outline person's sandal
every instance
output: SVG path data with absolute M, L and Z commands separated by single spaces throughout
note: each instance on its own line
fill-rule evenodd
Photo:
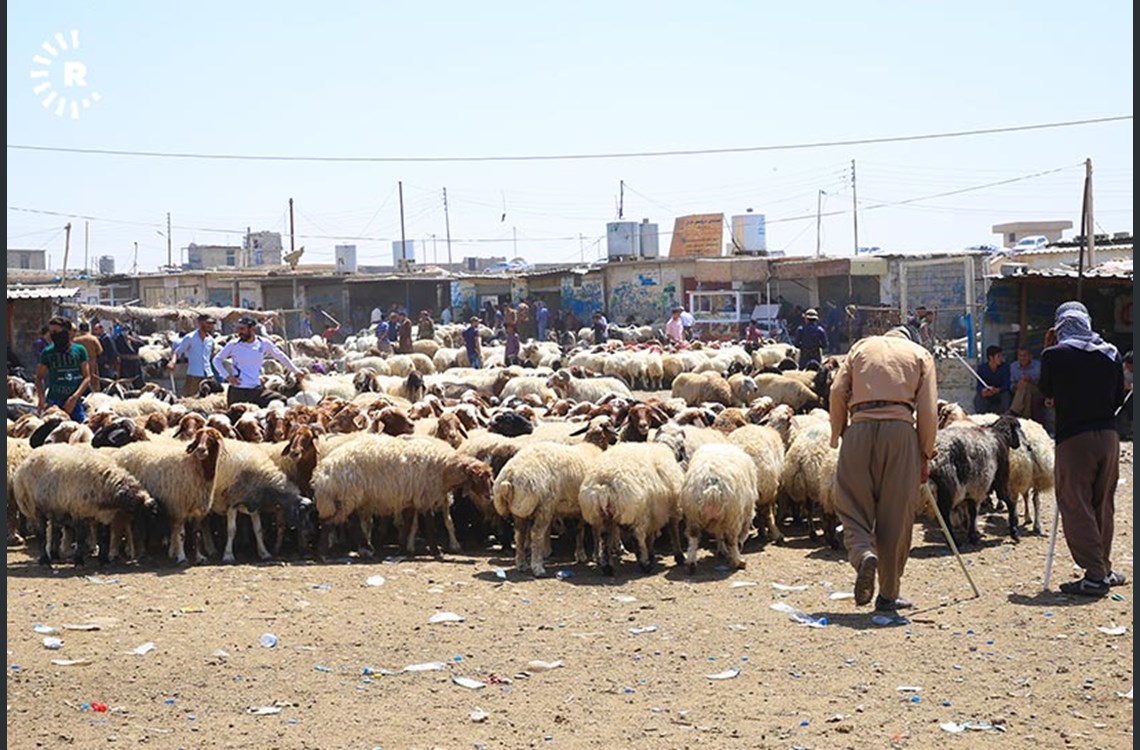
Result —
M 1093 597 L 1104 597 L 1108 592 L 1110 584 L 1103 582 L 1085 578 L 1079 580 L 1062 583 L 1059 588 L 1062 593 L 1073 595 L 1077 595 Z
M 1115 571 L 1112 571 L 1105 577 L 1104 582 L 1111 587 L 1124 585 L 1127 581 L 1127 577 L 1123 574 Z
M 868 555 L 860 562 L 854 587 L 854 596 L 856 605 L 863 606 L 870 603 L 875 589 L 877 570 L 877 557 L 873 555 Z

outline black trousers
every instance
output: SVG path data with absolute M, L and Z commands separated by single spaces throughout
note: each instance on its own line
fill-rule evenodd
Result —
M 227 405 L 231 406 L 236 403 L 251 403 L 263 405 L 264 395 L 261 387 L 249 388 L 240 388 L 229 384 L 226 391 L 227 397 Z

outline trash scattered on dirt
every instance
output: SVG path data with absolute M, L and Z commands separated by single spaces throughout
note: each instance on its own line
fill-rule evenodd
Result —
M 92 663 L 90 659 L 84 658 L 80 658 L 78 659 L 54 659 L 50 661 L 52 665 L 61 667 L 85 665 Z
M 1133 688 L 1130 688 L 1127 693 L 1123 693 L 1117 692 L 1117 696 L 1129 700 L 1133 700 Z
M 1115 601 L 1121 602 L 1125 601 L 1125 597 L 1118 593 L 1114 593 L 1110 595 L 1111 599 Z
M 431 662 L 408 665 L 403 668 L 403 672 L 413 672 L 436 671 L 446 670 L 447 666 L 444 662 L 440 662 Z
M 466 618 L 464 616 L 451 612 L 438 612 L 430 617 L 428 622 L 430 624 L 453 623 L 464 622 Z
M 1005 728 L 1002 726 L 983 721 L 969 721 L 962 723 L 952 722 L 948 722 L 940 724 L 940 728 L 947 732 L 957 734 L 968 730 L 973 731 L 993 731 L 1006 732 Z
M 386 583 L 385 577 L 380 575 L 373 575 L 366 579 L 366 585 L 373 587 L 377 587 L 382 586 Z
M 50 650 L 58 650 L 62 648 L 63 644 L 63 640 L 56 637 L 43 637 L 43 647 Z
M 452 676 L 452 682 L 457 685 L 469 689 L 480 689 L 486 687 L 486 683 L 471 678 L 460 676 Z
M 146 642 L 131 650 L 129 653 L 136 655 L 144 655 L 156 649 L 156 644 L 153 642 Z
M 211 655 L 215 658 L 226 660 L 229 656 L 228 652 L 222 649 L 216 649 Z
M 870 617 L 873 624 L 880 626 L 903 625 L 910 624 L 910 619 L 897 615 L 885 615 L 877 614 Z
M 560 569 L 556 574 L 556 578 L 561 579 L 567 579 L 572 578 L 574 574 L 572 570 L 566 569 Z
M 754 587 L 758 585 L 755 581 L 745 581 L 733 581 L 729 583 L 729 588 L 733 588 Z
M 59 629 L 51 626 L 40 624 L 35 624 L 33 627 L 33 631 L 38 634 L 45 635 L 51 635 L 59 632 Z
M 319 672 L 326 673 L 332 673 L 334 670 L 330 667 L 323 665 L 318 664 L 314 666 L 314 670 Z
M 770 605 L 771 609 L 788 614 L 789 619 L 802 625 L 819 628 L 824 627 L 828 624 L 828 620 L 826 616 L 816 618 L 784 602 L 777 602 Z
M 79 631 L 97 631 L 101 629 L 101 624 L 90 622 L 89 623 L 69 624 L 63 624 L 62 627 L 64 630 Z
M 921 692 L 923 687 L 917 686 L 910 686 L 905 685 L 896 687 L 896 691 L 901 692 Z
M 408 559 L 404 556 L 390 556 L 385 558 L 382 562 L 385 564 L 397 564 L 405 561 Z
M 654 632 L 659 628 L 655 625 L 645 625 L 647 626 L 635 627 L 629 629 L 630 634 L 637 635 Z
M 264 633 L 259 639 L 260 645 L 265 648 L 273 648 L 277 646 L 279 642 L 278 637 L 272 633 Z
M 618 595 L 611 597 L 612 601 L 623 603 L 633 603 L 638 601 L 636 597 L 627 595 Z
M 532 660 L 527 663 L 526 668 L 533 672 L 538 672 L 547 671 L 563 667 L 565 666 L 563 661 L 559 660 L 552 661 Z
M 85 576 L 85 580 L 91 583 L 101 585 L 110 585 L 119 583 L 119 578 L 109 578 L 105 579 L 97 576 Z
M 265 715 L 273 715 L 282 713 L 282 707 L 276 706 L 262 706 L 258 707 L 253 707 L 247 708 L 246 713 L 252 715 L 256 715 L 260 716 Z
M 738 676 L 742 670 L 738 666 L 718 673 L 705 675 L 708 680 L 723 680 L 732 679 Z
M 505 569 L 501 568 L 495 568 L 493 571 L 496 577 L 502 580 L 507 580 L 507 573 Z
M 186 607 L 181 607 L 178 611 L 182 614 L 196 614 L 205 613 L 205 608 L 198 606 L 190 606 Z
M 485 721 L 489 718 L 489 714 L 481 708 L 477 707 L 469 713 L 469 717 L 472 722 L 481 723 Z
M 1124 635 L 1126 632 L 1126 626 L 1116 626 L 1110 627 L 1098 626 L 1097 629 L 1101 632 L 1107 635 Z
M 838 601 L 839 600 L 853 599 L 855 595 L 851 592 L 837 591 L 829 594 L 829 599 Z
M 773 589 L 780 591 L 791 592 L 795 592 L 807 590 L 810 586 L 806 585 L 790 585 L 774 582 L 771 585 Z

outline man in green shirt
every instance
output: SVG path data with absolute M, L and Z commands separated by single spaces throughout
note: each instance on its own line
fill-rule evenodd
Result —
M 72 341 L 72 322 L 63 316 L 56 316 L 49 321 L 48 326 L 52 343 L 44 349 L 40 357 L 35 377 L 35 383 L 39 412 L 43 412 L 48 404 L 60 406 L 77 422 L 84 422 L 86 415 L 81 399 L 90 387 L 91 379 L 90 365 L 86 349 Z

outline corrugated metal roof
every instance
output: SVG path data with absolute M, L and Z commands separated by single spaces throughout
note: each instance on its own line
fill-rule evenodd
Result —
M 1075 279 L 1079 277 L 1078 270 L 1060 267 L 1044 269 L 1026 269 L 1015 273 L 991 275 L 990 278 L 996 279 L 1007 278 L 1024 278 L 1028 277 L 1041 278 L 1070 278 Z M 1132 281 L 1134 276 L 1131 269 L 1115 267 L 1098 268 L 1084 270 L 1084 278 L 1114 279 Z
M 74 298 L 81 291 L 75 287 L 40 286 L 22 288 L 7 287 L 7 300 L 28 299 Z

